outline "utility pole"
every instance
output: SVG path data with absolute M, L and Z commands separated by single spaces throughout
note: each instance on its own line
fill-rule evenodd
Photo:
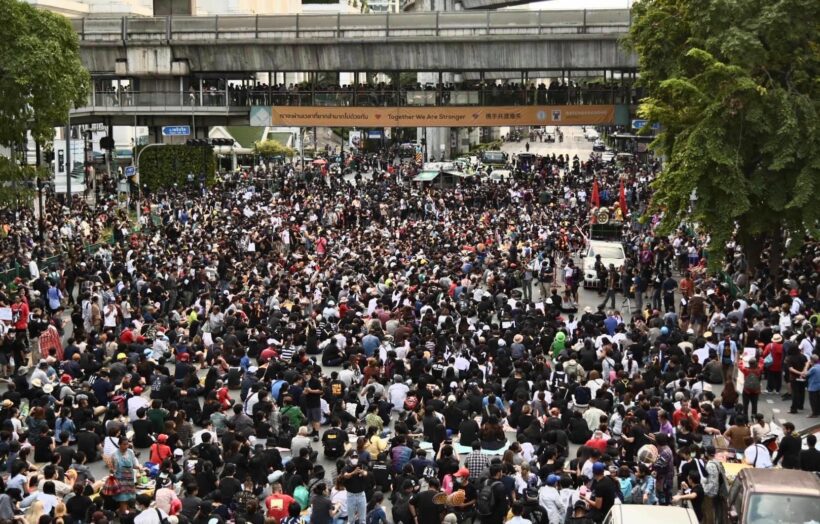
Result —
M 69 210 L 71 207 L 72 194 L 71 191 L 71 172 L 72 168 L 71 161 L 71 132 L 70 115 L 69 113 L 65 131 L 65 151 L 66 173 L 66 178 L 67 182 L 66 189 L 67 199 Z

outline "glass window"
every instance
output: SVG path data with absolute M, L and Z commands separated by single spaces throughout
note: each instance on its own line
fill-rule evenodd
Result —
M 756 494 L 751 496 L 745 518 L 741 521 L 750 524 L 803 524 L 817 521 L 818 515 L 818 499 L 808 496 L 797 496 L 782 494 Z

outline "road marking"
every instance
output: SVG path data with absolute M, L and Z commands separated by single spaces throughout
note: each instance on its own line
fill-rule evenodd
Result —
M 774 404 L 774 400 L 770 399 L 766 399 L 766 402 L 770 404 Z
M 780 422 L 781 424 L 785 424 L 787 421 L 786 419 L 782 419 L 781 417 Z
M 772 412 L 775 413 L 780 413 L 781 410 L 777 408 L 772 408 Z

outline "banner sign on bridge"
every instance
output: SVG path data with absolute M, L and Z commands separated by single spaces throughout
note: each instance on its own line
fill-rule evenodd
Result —
M 430 107 L 329 107 L 277 106 L 272 108 L 270 126 L 319 127 L 351 127 L 380 128 L 389 127 L 481 127 L 559 125 L 600 125 L 615 124 L 615 105 L 575 105 L 571 106 L 530 106 Z

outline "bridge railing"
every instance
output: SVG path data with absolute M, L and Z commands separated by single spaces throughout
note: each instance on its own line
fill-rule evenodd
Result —
M 159 91 L 97 91 L 89 95 L 88 102 L 89 107 L 111 108 L 124 107 L 143 107 L 147 106 L 162 107 L 222 107 L 234 105 L 244 105 L 236 103 L 229 103 L 224 91 L 206 91 L 201 92 Z
M 472 89 L 434 89 L 430 90 L 408 89 L 365 89 L 357 91 L 347 90 L 316 90 L 284 91 L 261 89 L 242 90 L 164 91 L 96 91 L 89 96 L 88 108 L 111 109 L 138 107 L 189 107 L 193 110 L 207 110 L 213 108 L 257 106 L 261 105 L 281 106 L 368 107 L 421 106 L 480 106 L 566 104 L 614 104 L 631 103 L 631 94 L 628 86 L 608 85 L 596 85 L 554 90 L 544 90 L 497 87 L 488 87 Z
M 607 10 L 525 11 L 470 11 L 386 14 L 315 14 L 232 16 L 109 17 L 72 19 L 71 23 L 83 41 L 161 42 L 255 40 L 282 40 L 323 38 L 339 39 L 435 36 L 440 37 L 463 37 L 507 35 L 576 34 L 626 32 L 631 22 L 629 9 Z

